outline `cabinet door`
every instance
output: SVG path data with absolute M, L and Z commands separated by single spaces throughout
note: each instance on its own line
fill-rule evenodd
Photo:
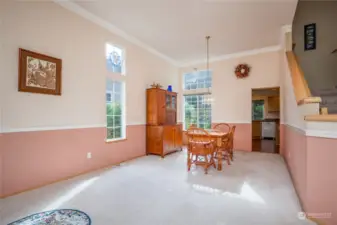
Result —
M 268 97 L 268 112 L 275 112 L 279 111 L 279 97 Z
M 153 89 L 148 89 L 147 92 L 147 107 L 146 105 L 147 110 L 146 114 L 147 124 L 153 125 L 157 125 L 157 98 L 156 91 Z
M 174 130 L 174 126 L 164 126 L 163 141 L 163 148 L 164 154 L 168 153 L 174 150 L 175 147 L 174 142 L 175 137 Z
M 278 96 L 276 97 L 274 97 L 275 110 L 278 111 L 280 111 L 280 97 Z
M 147 124 L 150 125 L 162 125 L 165 123 L 166 117 L 165 112 L 166 114 L 165 103 L 165 95 L 166 91 L 164 90 L 152 88 L 147 90 Z
M 171 125 L 176 124 L 176 119 L 177 109 L 176 111 L 177 103 L 177 94 L 173 92 L 167 92 L 166 95 L 166 124 Z
M 273 104 L 272 97 L 268 97 L 268 112 L 272 112 L 273 110 Z
M 166 101 L 165 99 L 166 105 L 166 109 L 170 109 L 171 107 L 171 98 L 170 94 L 166 93 L 165 97 Z
M 147 154 L 153 153 L 151 154 L 157 154 L 161 155 L 163 150 L 163 127 L 161 126 L 147 126 L 146 131 L 147 132 L 146 139 Z
M 166 124 L 171 125 L 176 124 L 176 111 L 171 109 L 170 110 L 166 110 Z
M 173 92 L 166 92 L 166 108 L 169 109 L 176 110 L 177 106 L 177 93 Z
M 176 125 L 175 128 L 175 149 L 179 149 L 182 148 L 182 137 L 183 139 L 182 125 L 180 124 L 178 125 Z
M 159 90 L 157 94 L 157 123 L 158 125 L 162 125 L 165 124 L 166 120 L 166 112 L 165 103 L 166 101 L 165 96 L 166 98 L 165 91 L 163 90 Z
M 171 102 L 172 109 L 176 110 L 177 108 L 177 96 L 176 95 L 172 95 Z
M 253 121 L 252 124 L 252 134 L 253 138 L 260 139 L 261 135 L 261 122 L 259 121 Z

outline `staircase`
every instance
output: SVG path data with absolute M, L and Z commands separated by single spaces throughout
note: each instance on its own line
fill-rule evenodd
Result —
M 320 104 L 320 108 L 327 108 L 328 110 L 328 114 L 337 114 L 337 85 L 335 88 L 327 89 L 313 90 L 312 93 L 316 96 L 317 96 L 321 97 L 322 101 Z

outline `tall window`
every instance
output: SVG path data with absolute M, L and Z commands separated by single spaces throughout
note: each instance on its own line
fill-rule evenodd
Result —
M 113 45 L 107 43 L 106 46 L 106 62 L 108 71 L 115 73 L 123 74 L 124 76 L 125 72 L 125 69 L 124 50 Z
M 113 81 L 107 78 L 106 87 L 106 106 L 107 128 L 107 140 L 121 139 L 125 137 L 125 121 L 124 117 L 125 113 L 124 106 L 124 99 L 125 87 L 124 82 L 117 81 Z
M 211 128 L 211 124 L 212 102 L 211 93 L 210 89 L 212 85 L 212 75 L 210 71 L 197 71 L 192 73 L 188 73 L 184 75 L 184 128 L 187 129 L 192 125 L 194 125 L 198 127 L 207 129 Z M 193 90 L 193 92 L 189 91 Z
M 211 72 L 205 71 L 195 71 L 197 72 L 188 73 L 184 75 L 184 90 L 192 90 L 204 88 L 210 88 L 212 85 L 212 77 Z
M 255 120 L 263 120 L 264 118 L 264 100 L 253 100 L 252 103 L 252 119 Z

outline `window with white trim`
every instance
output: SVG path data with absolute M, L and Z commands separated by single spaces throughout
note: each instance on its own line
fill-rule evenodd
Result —
M 195 72 L 184 74 L 184 80 L 183 84 L 184 94 L 184 129 L 188 129 L 192 125 L 202 128 L 207 129 L 211 128 L 212 100 L 211 94 L 212 80 L 212 75 L 211 71 L 195 71 Z
M 209 72 L 205 70 L 206 71 L 195 71 L 191 73 L 188 73 L 184 74 L 184 90 L 197 90 L 203 88 L 211 88 L 212 86 L 212 75 L 210 71 Z
M 120 81 L 114 81 L 108 78 L 106 84 L 106 108 L 107 130 L 107 135 L 106 139 L 109 140 L 121 139 L 125 138 L 125 100 L 125 86 L 124 82 Z
M 108 71 L 119 74 L 125 75 L 125 52 L 123 49 L 111 44 L 107 43 L 106 46 L 106 63 Z

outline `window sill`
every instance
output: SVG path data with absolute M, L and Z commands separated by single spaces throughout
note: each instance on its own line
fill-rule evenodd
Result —
M 108 70 L 108 75 L 115 77 L 115 76 L 119 76 L 126 77 L 126 73 L 124 72 L 125 73 L 114 72 L 110 70 Z
M 116 139 L 107 139 L 104 141 L 108 144 L 109 143 L 113 143 L 127 141 L 127 138 L 120 138 Z

